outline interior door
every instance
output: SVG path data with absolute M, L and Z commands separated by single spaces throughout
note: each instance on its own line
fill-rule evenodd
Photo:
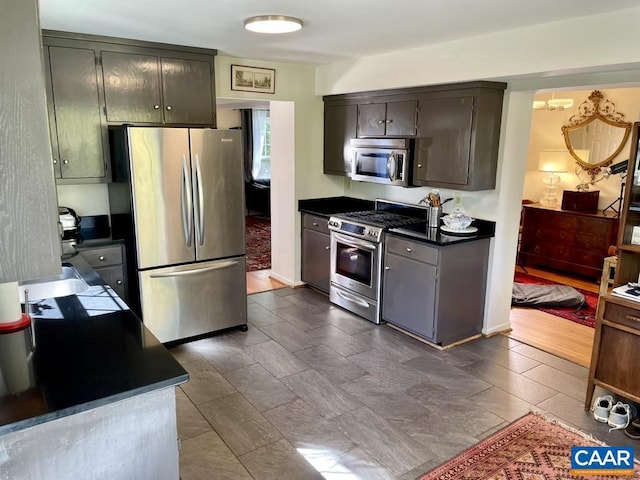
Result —
M 190 129 L 190 136 L 192 163 L 192 181 L 194 196 L 194 216 L 196 255 L 197 261 L 245 255 L 244 183 L 241 143 L 241 133 L 236 130 Z
M 128 131 L 132 182 L 138 265 L 141 269 L 195 261 L 193 205 L 188 129 L 172 128 L 130 127 Z

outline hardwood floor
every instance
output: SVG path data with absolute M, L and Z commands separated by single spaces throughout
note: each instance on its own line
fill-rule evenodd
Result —
M 246 273 L 247 280 L 247 295 L 274 290 L 288 286 L 270 277 L 271 269 L 267 270 L 263 270 L 248 272 Z
M 526 308 L 512 308 L 510 315 L 512 330 L 504 334 L 509 337 L 586 367 L 590 366 L 591 353 L 595 329 L 572 322 L 538 310 Z M 527 273 L 559 283 L 598 293 L 598 283 L 584 279 L 571 277 L 548 271 L 527 267 Z M 523 271 L 521 267 L 516 266 L 516 271 Z

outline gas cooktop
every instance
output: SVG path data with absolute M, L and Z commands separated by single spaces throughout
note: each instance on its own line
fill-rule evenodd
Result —
M 335 215 L 334 217 L 346 221 L 351 221 L 357 223 L 385 228 L 394 228 L 406 225 L 420 223 L 424 223 L 426 219 L 416 218 L 387 211 L 377 210 L 368 210 L 366 211 L 362 211 L 343 213 Z

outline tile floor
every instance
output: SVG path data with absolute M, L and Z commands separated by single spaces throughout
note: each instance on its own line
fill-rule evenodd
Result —
M 634 445 L 621 431 L 611 432 L 585 412 L 583 406 L 588 369 L 502 336 L 481 339 L 442 352 L 423 344 L 387 326 L 377 326 L 329 304 L 327 297 L 308 289 L 283 289 L 248 296 L 249 332 L 237 331 L 175 347 L 171 351 L 190 373 L 190 381 L 177 389 L 178 434 L 181 440 L 180 471 L 182 480 L 209 479 L 414 479 L 533 409 L 544 411 L 613 445 Z

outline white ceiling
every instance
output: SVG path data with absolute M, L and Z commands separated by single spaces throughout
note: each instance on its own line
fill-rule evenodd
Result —
M 349 0 L 40 0 L 41 28 L 110 36 L 217 49 L 220 54 L 244 58 L 322 64 L 432 44 L 559 20 L 636 7 L 639 0 Z M 247 17 L 265 14 L 291 15 L 302 19 L 306 24 L 301 31 L 280 36 L 252 33 L 244 30 L 243 23 Z

